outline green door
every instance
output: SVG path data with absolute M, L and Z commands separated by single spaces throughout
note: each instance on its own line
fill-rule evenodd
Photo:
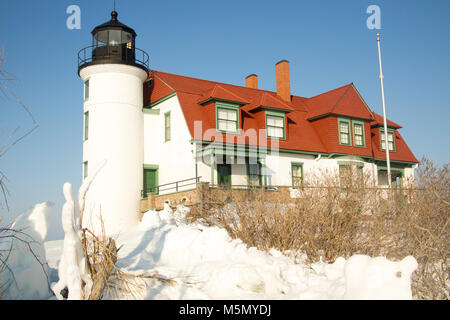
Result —
M 144 169 L 143 186 L 143 196 L 146 197 L 148 193 L 158 193 L 157 186 L 157 169 Z
M 231 164 L 219 164 L 217 165 L 218 177 L 218 185 L 222 187 L 227 187 L 227 188 L 231 187 Z

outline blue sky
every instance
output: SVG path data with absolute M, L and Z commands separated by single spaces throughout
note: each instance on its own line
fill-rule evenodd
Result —
M 403 126 L 401 133 L 418 159 L 425 155 L 440 165 L 450 160 L 448 124 L 450 113 L 450 18 L 450 0 L 418 1 L 368 1 L 360 0 L 334 1 L 243 1 L 161 1 L 117 0 L 118 20 L 136 29 L 137 46 L 149 53 L 152 69 L 244 86 L 244 78 L 251 73 L 259 74 L 259 88 L 276 91 L 274 64 L 282 59 L 290 60 L 291 92 L 296 95 L 309 97 L 353 82 L 371 109 L 382 114 L 376 33 L 381 32 L 383 67 L 388 117 Z M 79 1 L 9 1 L 1 0 L 0 23 L 0 44 L 4 45 L 8 56 L 3 68 L 19 78 L 11 87 L 31 111 L 40 127 L 0 158 L 0 170 L 8 176 L 10 210 L 0 209 L 0 216 L 7 221 L 38 202 L 51 201 L 56 204 L 50 239 L 62 238 L 63 233 L 58 223 L 63 200 L 62 186 L 65 181 L 72 182 L 75 191 L 80 186 L 82 167 L 82 82 L 77 73 L 77 51 L 91 43 L 90 31 L 97 25 L 109 20 L 113 0 Z M 33 123 L 14 100 L 0 99 L 0 129 L 7 133 L 20 126 L 19 134 L 31 128 Z M 73 3 L 81 7 L 81 30 L 68 30 L 66 8 Z M 373 4 L 381 7 L 381 30 L 369 30 L 366 25 L 368 6 Z

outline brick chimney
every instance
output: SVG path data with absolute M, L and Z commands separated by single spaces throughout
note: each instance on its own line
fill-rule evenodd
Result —
M 245 78 L 245 86 L 249 88 L 252 88 L 257 89 L 258 87 L 258 76 L 255 74 L 251 74 Z
M 275 64 L 276 73 L 276 77 L 277 93 L 282 99 L 286 101 L 291 102 L 290 86 L 289 65 L 289 62 L 286 60 L 282 60 Z

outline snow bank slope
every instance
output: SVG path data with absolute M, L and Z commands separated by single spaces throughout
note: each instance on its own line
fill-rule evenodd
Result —
M 147 289 L 141 292 L 139 298 L 148 299 L 345 299 L 411 299 L 410 276 L 417 266 L 416 259 L 409 257 L 400 262 L 393 262 L 386 259 L 358 255 L 347 260 L 340 258 L 333 264 L 318 263 L 311 265 L 301 263 L 297 264 L 291 259 L 275 250 L 266 253 L 253 248 L 248 248 L 239 240 L 232 240 L 224 230 L 217 227 L 208 227 L 201 224 L 185 224 L 183 215 L 186 208 L 179 207 L 174 215 L 168 207 L 161 212 L 148 211 L 139 226 L 118 237 L 117 244 L 122 247 L 119 252 L 121 257 L 120 267 L 128 272 L 135 273 L 156 273 L 177 280 L 177 284 L 172 286 L 152 281 Z
M 5 237 L 0 243 L 0 252 L 4 258 L 11 248 L 11 252 L 7 259 L 5 268 L 0 263 L 0 278 L 3 292 L 2 293 L 4 299 L 45 299 L 52 295 L 49 289 L 48 272 L 44 243 L 48 233 L 50 213 L 52 212 L 54 205 L 49 202 L 44 202 L 35 205 L 31 210 L 17 217 L 11 228 L 17 232 L 8 232 L 9 237 Z

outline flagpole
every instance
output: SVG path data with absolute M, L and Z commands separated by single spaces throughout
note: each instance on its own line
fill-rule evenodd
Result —
M 378 53 L 379 59 L 380 79 L 381 87 L 382 101 L 383 113 L 384 129 L 385 143 L 386 157 L 388 176 L 388 181 L 389 187 L 390 189 L 392 184 L 391 181 L 391 170 L 390 165 L 389 146 L 388 137 L 387 124 L 386 111 L 385 102 L 384 87 L 383 80 L 382 65 L 381 58 L 380 39 L 380 35 L 381 34 L 377 33 Z

